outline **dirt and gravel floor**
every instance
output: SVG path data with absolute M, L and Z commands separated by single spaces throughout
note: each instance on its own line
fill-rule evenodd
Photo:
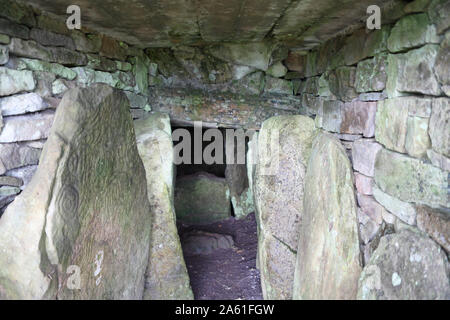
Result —
M 230 300 L 240 299 L 247 300 L 255 300 L 262 299 L 259 271 L 256 268 L 257 236 L 257 228 L 254 214 L 250 214 L 244 220 L 237 220 L 233 217 L 227 220 L 207 225 L 200 225 L 192 226 L 178 225 L 180 235 L 191 230 L 200 230 L 215 233 L 232 235 L 234 242 L 234 247 L 230 249 L 218 249 L 209 254 L 185 256 L 185 259 L 188 270 L 195 299 L 206 300 L 215 300 L 219 299 Z

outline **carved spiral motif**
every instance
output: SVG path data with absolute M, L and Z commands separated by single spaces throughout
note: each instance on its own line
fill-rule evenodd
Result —
M 69 171 L 72 175 L 76 176 L 78 172 L 78 167 L 79 159 L 78 155 L 75 152 L 70 155 L 70 156 L 67 163 L 68 163 L 68 167 Z
M 78 192 L 75 187 L 74 187 L 70 185 L 67 185 L 63 186 L 58 196 L 58 197 L 57 201 L 59 210 L 64 214 L 67 214 L 76 213 L 78 209 L 79 201 L 79 196 Z

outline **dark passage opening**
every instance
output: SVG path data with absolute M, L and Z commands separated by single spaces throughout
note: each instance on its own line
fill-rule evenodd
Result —
M 260 282 L 260 275 L 256 267 L 257 235 L 255 215 L 252 213 L 242 220 L 237 220 L 233 217 L 226 220 L 204 225 L 188 225 L 178 222 L 178 228 L 191 284 L 195 299 L 200 300 L 234 300 L 238 299 L 249 300 L 263 300 Z M 231 244 L 228 237 L 233 240 Z
M 257 227 L 254 212 L 244 216 L 236 217 L 231 198 L 243 192 L 248 186 L 246 165 L 227 165 L 225 160 L 225 130 L 221 130 L 223 140 L 223 164 L 206 164 L 203 158 L 202 164 L 194 164 L 194 127 L 177 127 L 173 126 L 172 130 L 185 129 L 189 131 L 191 138 L 191 164 L 182 163 L 176 166 L 176 177 L 174 202 L 177 219 L 177 225 L 184 257 L 190 278 L 191 285 L 195 299 L 244 299 L 249 300 L 262 299 L 262 295 L 259 272 L 256 267 L 257 245 Z M 202 151 L 215 140 L 202 142 Z M 174 142 L 174 146 L 182 142 Z M 208 129 L 202 129 L 203 133 Z

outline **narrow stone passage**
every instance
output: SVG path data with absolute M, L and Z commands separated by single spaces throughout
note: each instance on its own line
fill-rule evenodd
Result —
M 256 300 L 263 298 L 261 289 L 259 272 L 256 268 L 257 238 L 257 227 L 254 213 L 241 220 L 237 220 L 233 217 L 226 220 L 206 225 L 196 225 L 186 226 L 179 223 L 178 227 L 186 262 L 195 299 L 200 300 L 233 300 L 237 299 Z M 231 248 L 225 249 L 220 248 L 213 250 L 205 244 L 199 244 L 200 249 L 210 253 L 194 254 L 193 245 L 186 240 L 193 234 L 214 235 L 215 239 L 225 235 L 231 236 L 234 243 Z

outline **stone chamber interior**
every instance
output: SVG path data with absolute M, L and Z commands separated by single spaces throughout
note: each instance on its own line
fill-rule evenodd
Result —
M 195 142 L 191 140 L 190 157 L 189 164 L 183 163 L 176 166 L 176 174 L 174 204 L 177 217 L 177 227 L 194 297 L 198 299 L 256 300 L 262 298 L 259 273 L 256 267 L 257 243 L 257 228 L 254 212 L 246 212 L 249 216 L 236 218 L 233 207 L 238 204 L 231 202 L 230 192 L 239 195 L 248 188 L 248 180 L 246 168 L 246 163 L 238 164 L 227 164 L 226 153 L 226 129 L 219 129 L 221 134 L 219 146 L 222 155 L 217 162 L 210 164 L 205 163 L 204 157 L 200 157 L 201 163 L 195 164 Z M 200 132 L 201 153 L 208 152 L 207 146 L 218 142 L 215 137 L 204 142 L 202 138 L 209 129 L 203 127 Z M 172 132 L 178 129 L 186 130 L 190 133 L 189 137 L 194 137 L 194 128 L 172 126 Z M 215 157 L 219 150 L 215 149 L 209 152 Z M 245 150 L 248 151 L 248 136 L 245 140 Z M 180 158 L 184 156 L 183 150 L 179 151 Z M 238 144 L 238 139 L 234 138 L 236 149 Z
M 391 300 L 450 299 L 450 125 L 450 0 L 378 0 L 342 1 L 266 0 L 256 1 L 176 0 L 155 2 L 143 0 L 111 2 L 80 0 L 82 29 L 67 28 L 69 0 L 0 0 L 0 299 L 332 299 Z M 187 130 L 192 138 L 195 122 L 203 121 L 202 133 L 217 127 L 223 135 L 229 129 L 255 132 L 245 143 L 245 164 L 175 164 L 178 143 L 171 135 L 179 129 Z M 371 28 L 367 23 L 369 6 L 378 5 L 381 25 Z M 203 142 L 203 152 L 212 142 Z M 222 151 L 228 151 L 225 137 Z

